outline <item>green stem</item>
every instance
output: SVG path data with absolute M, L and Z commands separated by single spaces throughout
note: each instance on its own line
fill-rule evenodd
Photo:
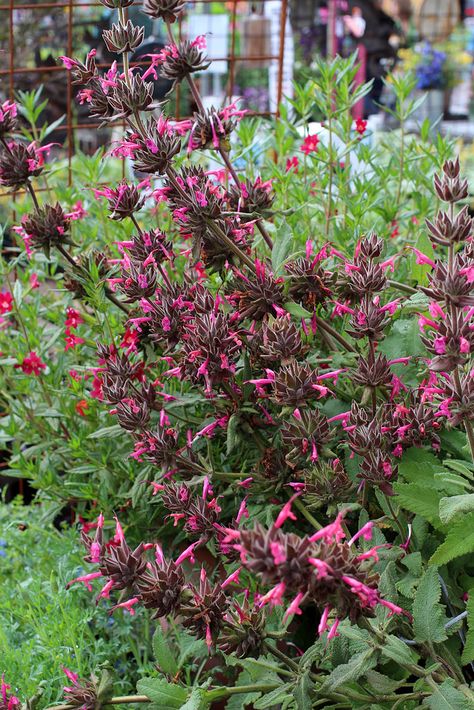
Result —
M 319 523 L 313 515 L 308 511 L 306 507 L 300 499 L 301 498 L 295 498 L 293 502 L 294 506 L 299 510 L 310 524 L 317 530 L 321 530 L 323 526 Z
M 357 353 L 357 351 L 342 335 L 325 321 L 318 316 L 316 316 L 316 322 L 319 327 L 327 332 L 349 352 Z

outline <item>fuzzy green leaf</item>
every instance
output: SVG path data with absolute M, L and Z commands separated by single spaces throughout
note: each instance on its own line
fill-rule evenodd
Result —
M 158 626 L 153 636 L 153 647 L 155 658 L 160 669 L 166 674 L 173 677 L 178 671 L 178 663 L 171 649 L 169 639 L 167 639 L 163 632 L 162 628 Z
M 293 697 L 293 693 L 294 683 L 285 683 L 278 688 L 270 692 L 263 695 L 260 699 L 253 703 L 254 710 L 263 710 L 280 704 L 288 698 Z
M 160 678 L 143 678 L 137 682 L 137 689 L 138 693 L 147 696 L 154 705 L 161 710 L 173 710 L 181 708 L 186 701 L 188 691 L 184 687 L 174 684 L 169 683 L 165 680 Z
M 285 303 L 284 302 L 283 306 L 286 311 L 292 315 L 298 318 L 308 318 L 312 316 L 312 313 L 307 310 L 299 304 L 293 301 L 289 301 Z
M 473 706 L 465 695 L 455 688 L 453 686 L 449 680 L 443 682 L 427 700 L 427 704 L 431 710 L 468 710 L 473 708 Z
M 445 564 L 451 560 L 462 555 L 470 553 L 474 551 L 474 511 L 454 521 L 451 526 L 445 541 L 441 544 L 432 556 L 430 560 L 430 564 L 440 565 Z
M 375 649 L 370 648 L 353 656 L 348 663 L 337 666 L 330 674 L 321 687 L 321 691 L 332 691 L 339 687 L 345 683 L 356 680 L 369 670 L 373 668 L 376 664 L 376 658 L 374 657 Z
M 209 701 L 206 700 L 206 691 L 201 688 L 195 687 L 192 691 L 186 702 L 181 706 L 181 710 L 206 710 L 209 706 Z
M 313 683 L 310 678 L 309 671 L 306 671 L 298 680 L 294 691 L 294 695 L 296 702 L 297 710 L 311 710 L 312 707 L 311 694 Z
M 446 639 L 447 635 L 444 627 L 446 620 L 444 609 L 439 602 L 441 595 L 441 587 L 438 575 L 438 568 L 433 566 L 428 569 L 423 576 L 418 586 L 415 597 L 413 607 L 413 626 L 416 640 L 420 642 L 426 642 L 437 643 Z
M 412 664 L 417 662 L 418 656 L 414 650 L 408 646 L 400 639 L 392 635 L 387 636 L 381 649 L 382 655 L 399 664 Z
M 468 614 L 467 618 L 468 630 L 462 657 L 462 663 L 467 664 L 474 661 L 474 587 L 468 593 L 467 610 Z
M 435 527 L 440 527 L 439 512 L 439 503 L 441 498 L 441 494 L 432 488 L 428 488 L 423 484 L 419 484 L 411 483 L 407 484 L 403 483 L 395 483 L 394 488 L 396 495 L 395 501 L 402 507 L 425 518 Z
M 467 494 L 463 495 L 445 497 L 440 500 L 439 507 L 439 514 L 440 518 L 443 523 L 449 523 L 452 519 L 460 514 L 474 511 L 474 494 Z

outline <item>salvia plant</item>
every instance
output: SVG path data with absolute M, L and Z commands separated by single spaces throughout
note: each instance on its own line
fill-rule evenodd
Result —
M 220 702 L 231 708 L 465 708 L 473 706 L 473 523 L 474 386 L 472 376 L 474 253 L 467 181 L 441 138 L 434 154 L 409 140 L 404 123 L 417 106 L 408 98 L 414 81 L 395 79 L 395 114 L 401 125 L 395 149 L 377 164 L 364 143 L 365 121 L 352 122 L 350 109 L 370 87 L 354 88 L 354 58 L 319 64 L 317 80 L 299 89 L 292 109 L 306 125 L 315 106 L 325 117 L 325 132 L 301 135 L 298 155 L 287 154 L 289 115 L 285 113 L 270 138 L 249 127 L 237 103 L 206 109 L 193 75 L 208 68 L 204 36 L 177 42 L 174 28 L 185 3 L 174 0 L 145 0 L 144 13 L 166 24 L 170 43 L 141 71 L 129 65 L 129 55 L 142 43 L 143 31 L 126 18 L 127 0 L 103 1 L 119 14 L 103 41 L 120 58 L 104 73 L 97 68 L 94 49 L 82 60 L 61 56 L 91 116 L 110 128 L 123 121 L 126 129 L 105 155 L 130 160 L 135 178 L 92 185 L 94 197 L 116 228 L 107 244 L 107 219 L 95 227 L 98 249 L 90 236 L 79 242 L 85 207 L 53 200 L 51 186 L 38 193 L 49 149 L 19 124 L 16 103 L 4 102 L 0 114 L 0 184 L 29 194 L 17 230 L 28 254 L 71 294 L 61 323 L 65 357 L 77 358 L 78 368 L 51 370 L 47 358 L 60 332 L 43 348 L 26 326 L 37 277 L 19 275 L 13 287 L 10 266 L 0 304 L 7 328 L 21 328 L 28 351 L 4 361 L 7 381 L 37 382 L 44 401 L 40 413 L 28 402 L 30 384 L 24 384 L 25 416 L 41 437 L 28 452 L 15 450 L 12 472 L 36 460 L 42 473 L 36 485 L 79 511 L 85 566 L 70 577 L 70 593 L 92 592 L 101 614 L 148 614 L 156 623 L 154 644 L 157 666 L 138 682 L 136 696 L 114 696 L 113 675 L 92 669 L 89 679 L 66 667 L 63 709 L 150 702 L 161 708 L 205 708 Z M 186 82 L 197 111 L 188 119 L 175 120 L 153 101 L 153 83 L 158 71 L 175 86 Z M 112 506 L 103 492 L 87 486 L 87 475 L 114 464 L 124 478 L 136 476 L 132 497 L 115 487 Z M 81 467 L 84 485 L 67 494 L 69 469 L 87 447 L 98 454 Z M 40 461 L 53 435 L 62 473 L 55 482 Z M 179 659 L 180 640 L 188 634 L 196 639 L 194 656 L 185 670 Z M 20 703 L 4 678 L 0 706 L 9 710 Z M 12 403 L 3 438 L 9 443 L 20 416 Z M 233 150 L 249 155 L 264 143 L 245 169 L 231 158 Z M 369 174 L 365 183 L 349 161 L 356 152 Z M 44 315 L 29 314 L 37 329 L 46 327 Z M 80 430 L 93 408 L 92 431 Z M 73 396 L 75 417 L 63 417 Z M 268 172 L 265 179 L 254 171 L 260 161 Z M 276 149 L 276 163 L 261 156 Z M 13 260 L 15 270 L 25 262 L 23 254 Z M 105 438 L 108 451 L 92 447 Z M 133 519 L 138 500 L 143 517 Z

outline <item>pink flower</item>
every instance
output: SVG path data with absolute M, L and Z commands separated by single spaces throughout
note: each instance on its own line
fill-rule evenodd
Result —
M 291 508 L 293 501 L 301 494 L 296 492 L 290 499 L 283 507 L 278 516 L 274 524 L 274 529 L 279 529 L 284 523 L 287 519 L 296 520 L 296 515 L 292 512 Z
M 30 375 L 39 376 L 42 370 L 46 369 L 46 364 L 42 362 L 40 358 L 35 351 L 31 351 L 23 360 L 21 364 L 15 365 L 15 368 L 21 368 L 25 374 Z
M 287 159 L 286 166 L 286 172 L 289 172 L 291 169 L 294 173 L 298 173 L 299 160 L 296 156 L 292 156 L 294 157 Z
M 301 615 L 302 611 L 299 606 L 305 595 L 304 593 L 300 592 L 294 598 L 287 609 L 282 620 L 286 621 L 289 616 L 294 615 Z
M 301 147 L 302 152 L 308 155 L 312 152 L 317 151 L 319 140 L 318 136 L 315 134 L 306 136 Z
M 356 132 L 357 132 L 362 136 L 365 132 L 367 128 L 367 120 L 364 120 L 360 118 L 357 118 L 355 122 L 356 126 L 355 127 Z
M 2 291 L 0 294 L 0 314 L 4 315 L 6 313 L 12 311 L 13 307 L 13 299 L 12 295 L 8 292 Z

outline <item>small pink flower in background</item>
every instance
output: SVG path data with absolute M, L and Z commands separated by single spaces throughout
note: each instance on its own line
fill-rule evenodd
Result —
M 1 291 L 0 294 L 0 314 L 4 314 L 8 312 L 12 311 L 13 305 L 13 299 L 12 295 L 8 292 Z
M 296 173 L 298 173 L 298 171 L 299 161 L 297 156 L 293 156 L 292 158 L 287 159 L 286 166 L 286 172 L 288 172 L 291 170 Z
M 40 284 L 38 279 L 38 275 L 36 273 L 32 273 L 29 280 L 30 286 L 32 290 L 39 288 L 40 288 Z
M 8 693 L 11 686 L 5 683 L 4 677 L 2 674 L 0 689 L 0 695 L 2 703 L 2 707 L 6 710 L 12 710 L 16 707 L 20 705 L 19 699 L 15 696 Z
M 15 368 L 20 368 L 25 374 L 30 375 L 39 376 L 42 370 L 46 369 L 46 364 L 42 362 L 41 358 L 37 355 L 35 351 L 31 351 L 23 360 L 23 361 L 15 366 Z
M 319 140 L 318 136 L 315 134 L 309 135 L 305 138 L 301 147 L 302 152 L 308 155 L 312 152 L 317 151 Z
M 367 128 L 367 120 L 365 120 L 358 118 L 355 122 L 356 126 L 355 127 L 356 132 L 360 134 L 362 136 L 365 132 Z
M 65 332 L 65 351 L 72 349 L 81 344 L 85 342 L 84 339 L 72 333 L 68 327 Z
M 73 328 L 74 330 L 77 326 L 85 322 L 79 312 L 75 308 L 68 307 L 66 310 L 66 315 L 65 326 L 69 329 Z
M 83 399 L 82 399 L 77 402 L 75 406 L 75 410 L 78 415 L 83 417 L 86 416 L 86 411 L 89 407 L 87 400 Z

